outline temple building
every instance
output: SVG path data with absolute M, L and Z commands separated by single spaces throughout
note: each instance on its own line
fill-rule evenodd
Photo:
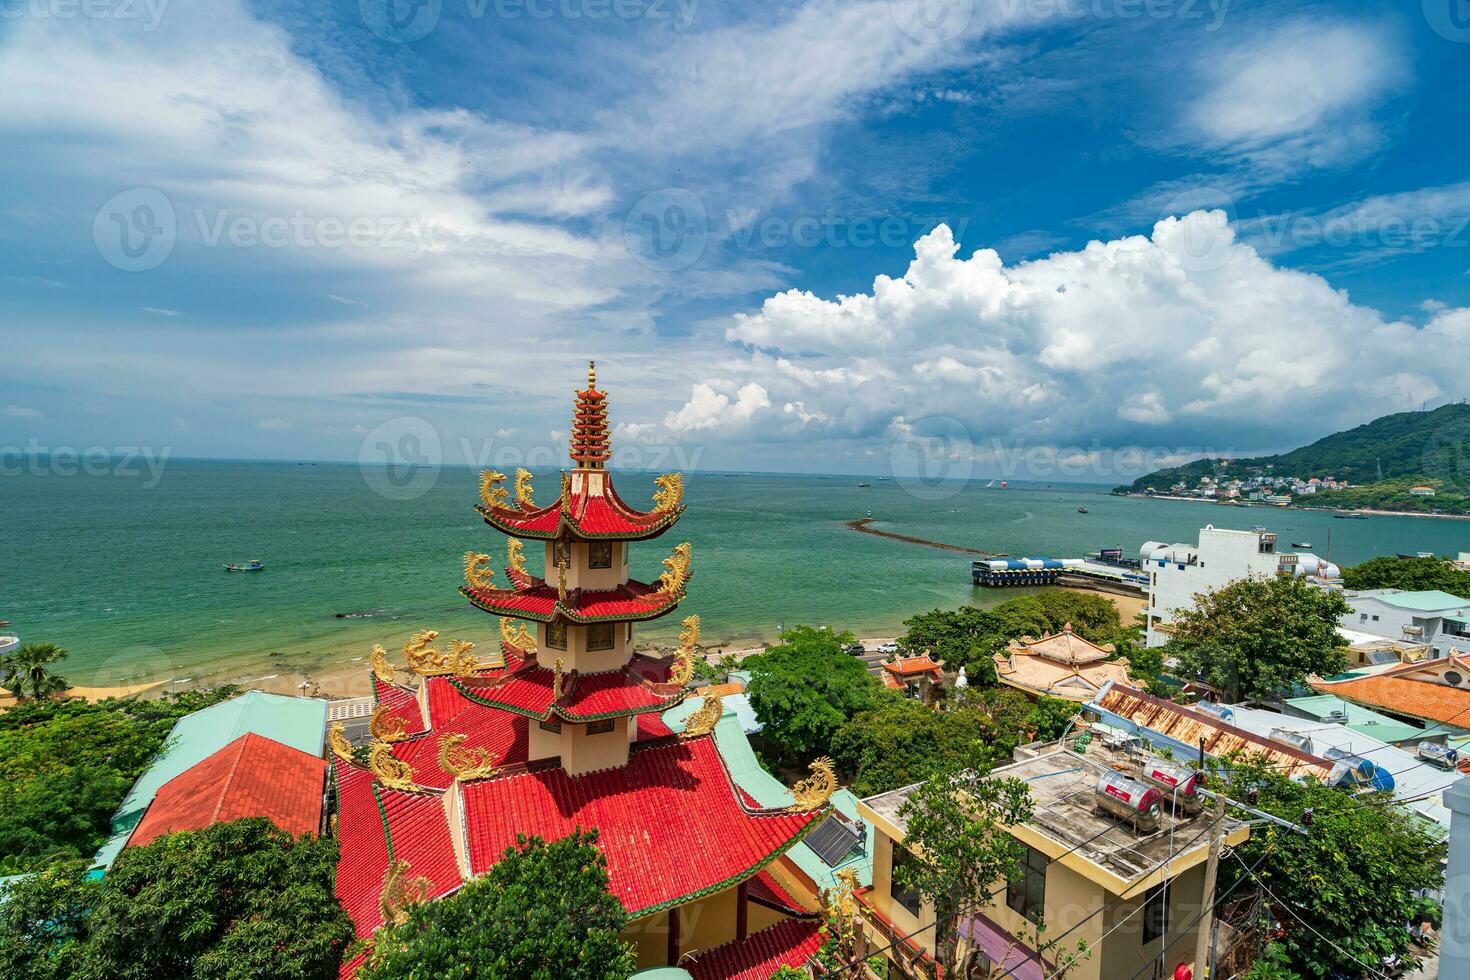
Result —
M 1010 645 L 1005 652 L 995 656 L 997 676 L 1000 682 L 1031 694 L 1050 696 L 1080 702 L 1090 701 L 1109 680 L 1122 684 L 1133 684 L 1127 659 L 1110 660 L 1113 654 L 1112 645 L 1097 645 L 1074 633 L 1069 622 L 1061 632 L 1036 639 L 1024 637 Z
M 723 704 L 713 693 L 673 731 L 659 716 L 684 701 L 697 653 L 699 617 L 685 617 L 676 656 L 660 659 L 635 652 L 635 624 L 669 615 L 682 604 L 692 574 L 690 545 L 674 546 L 656 582 L 631 579 L 631 545 L 667 533 L 684 513 L 682 475 L 661 476 L 651 510 L 639 511 L 617 496 L 611 476 L 606 396 L 589 367 L 587 386 L 575 394 L 570 465 L 551 503 L 536 504 L 530 472 L 519 470 L 510 490 L 502 473 L 482 473 L 480 514 L 490 527 L 508 536 L 503 580 L 497 580 L 490 555 L 472 551 L 464 555 L 465 599 L 498 619 L 498 655 L 482 659 L 468 641 L 436 646 L 437 632 L 418 632 L 403 649 L 406 670 L 394 666 L 381 646 L 373 651 L 374 712 L 367 766 L 354 761 L 353 748 L 337 725 L 330 736 L 341 853 L 336 889 L 361 938 L 404 916 L 408 902 L 438 899 L 491 868 L 522 834 L 554 841 L 578 829 L 597 829 L 613 892 L 624 904 L 639 968 L 684 964 L 696 978 L 728 976 L 743 963 L 801 965 L 816 949 L 818 922 L 790 900 L 768 867 L 823 821 L 836 781 L 829 764 L 814 763 L 813 774 L 779 799 L 758 801 L 735 781 L 714 737 Z M 351 977 L 364 959 L 361 955 L 342 968 Z M 525 542 L 542 545 L 532 566 Z

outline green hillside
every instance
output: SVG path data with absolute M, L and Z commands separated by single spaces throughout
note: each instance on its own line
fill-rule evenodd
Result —
M 1162 493 L 1181 480 L 1192 488 L 1202 476 L 1245 479 L 1255 475 L 1294 477 L 1302 479 L 1334 477 L 1354 484 L 1382 486 L 1385 497 L 1396 497 L 1408 484 L 1425 483 L 1458 498 L 1457 489 L 1470 487 L 1470 404 L 1448 404 L 1431 411 L 1397 413 L 1323 438 L 1307 446 L 1283 454 L 1231 460 L 1205 459 L 1151 473 L 1134 481 L 1129 489 L 1135 493 L 1150 489 Z M 1377 494 L 1360 494 L 1357 488 L 1339 494 L 1377 498 Z

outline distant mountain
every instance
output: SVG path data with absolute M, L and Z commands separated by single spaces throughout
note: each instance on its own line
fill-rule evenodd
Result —
M 1151 473 L 1134 481 L 1127 490 L 1165 492 L 1179 482 L 1195 488 L 1203 475 L 1217 479 L 1244 478 L 1259 475 L 1305 479 L 1330 477 L 1358 485 L 1403 485 L 1417 482 L 1446 490 L 1454 496 L 1470 485 L 1470 405 L 1456 403 L 1425 412 L 1406 412 L 1385 416 L 1349 430 L 1334 433 L 1311 444 L 1283 454 L 1230 460 L 1204 459 Z M 1312 503 L 1337 504 L 1337 494 L 1327 494 Z

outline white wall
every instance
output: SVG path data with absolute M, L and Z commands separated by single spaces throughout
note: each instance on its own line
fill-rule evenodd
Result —
M 1173 546 L 1166 561 L 1144 560 L 1140 570 L 1150 575 L 1147 644 L 1150 648 L 1167 642 L 1167 634 L 1154 628 L 1155 623 L 1167 624 L 1173 622 L 1175 610 L 1192 608 L 1194 594 L 1215 590 L 1233 581 L 1250 576 L 1264 577 L 1276 574 L 1282 557 L 1275 552 L 1275 536 L 1259 532 L 1218 529 L 1208 526 L 1201 530 L 1198 548 Z

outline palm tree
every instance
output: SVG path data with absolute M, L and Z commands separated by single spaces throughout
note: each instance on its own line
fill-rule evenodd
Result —
M 69 685 L 64 679 L 50 670 L 47 666 L 65 658 L 68 651 L 53 643 L 41 642 L 24 644 L 9 656 L 0 661 L 0 686 L 9 691 L 19 700 L 46 698 L 68 689 Z

